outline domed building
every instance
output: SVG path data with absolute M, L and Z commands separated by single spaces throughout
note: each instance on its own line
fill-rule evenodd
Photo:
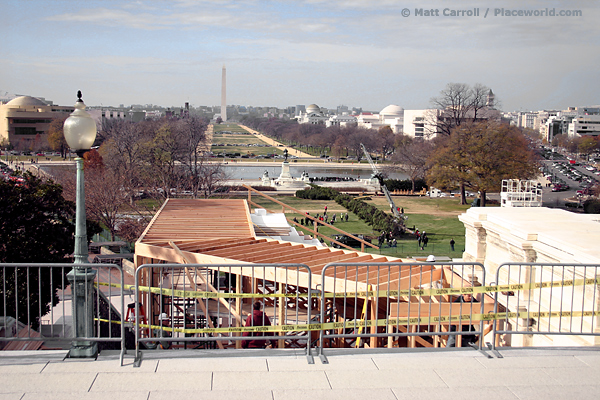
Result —
M 20 96 L 6 103 L 7 106 L 17 107 L 38 106 L 47 106 L 48 104 L 41 100 L 37 98 L 29 96 Z
M 314 104 L 310 104 L 310 105 L 306 107 L 306 111 L 299 114 L 296 118 L 298 121 L 298 123 L 321 124 L 325 124 L 329 118 L 321 109 L 318 105 Z
M 310 104 L 310 105 L 306 107 L 306 113 L 310 114 L 313 113 L 321 113 L 321 111 L 320 107 L 315 104 Z
M 379 114 L 363 113 L 357 117 L 358 126 L 364 127 L 370 129 L 378 129 L 383 126 L 390 126 L 393 132 L 397 134 L 403 132 L 404 110 L 402 107 L 395 105 L 389 105 L 382 109 Z
M 398 117 L 402 118 L 404 114 L 404 110 L 402 107 L 395 105 L 388 105 L 388 106 L 381 110 L 379 114 L 379 115 L 384 117 L 385 118 L 398 118 Z
M 49 149 L 47 134 L 50 123 L 57 118 L 65 118 L 74 110 L 73 106 L 66 107 L 51 105 L 37 98 L 29 96 L 21 96 L 13 99 L 4 104 L 0 104 L 0 146 L 12 146 L 14 149 L 22 151 L 32 151 L 45 150 Z

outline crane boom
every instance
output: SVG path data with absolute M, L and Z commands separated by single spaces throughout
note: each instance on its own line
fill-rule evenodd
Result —
M 376 165 L 373 161 L 370 155 L 365 146 L 361 142 L 361 146 L 366 157 L 373 170 L 374 175 L 378 180 L 380 184 L 381 189 L 383 192 L 389 204 L 391 209 L 394 216 L 398 221 L 402 221 L 402 217 L 396 207 L 391 195 L 388 190 L 383 181 L 383 177 L 381 173 L 378 169 Z

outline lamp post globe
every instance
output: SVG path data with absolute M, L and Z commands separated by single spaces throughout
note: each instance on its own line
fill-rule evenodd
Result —
M 77 167 L 76 202 L 74 267 L 67 275 L 72 287 L 72 302 L 73 332 L 74 338 L 69 353 L 69 357 L 78 358 L 96 357 L 98 352 L 97 342 L 81 339 L 94 337 L 93 292 L 93 283 L 97 272 L 88 265 L 88 248 L 86 228 L 85 193 L 83 162 L 83 153 L 91 148 L 94 142 L 97 131 L 95 122 L 85 110 L 85 105 L 80 97 L 82 92 L 78 91 L 78 99 L 75 105 L 75 110 L 65 121 L 63 129 L 65 139 L 70 148 L 76 152 L 78 156 L 75 160 Z
M 65 120 L 63 130 L 65 139 L 67 143 L 72 150 L 75 150 L 79 157 L 81 157 L 85 151 L 89 151 L 95 140 L 97 132 L 96 124 L 87 111 L 85 111 L 86 106 L 81 97 L 81 91 L 78 91 L 78 99 L 74 106 L 75 108 L 74 112 Z

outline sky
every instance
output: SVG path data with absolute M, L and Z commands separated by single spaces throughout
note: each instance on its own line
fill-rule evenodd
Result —
M 552 109 L 600 104 L 600 1 L 504 0 L 482 1 L 308 0 L 292 1 L 230 0 L 171 0 L 151 1 L 101 0 L 0 0 L 0 96 L 7 93 L 44 97 L 60 105 L 72 105 L 80 89 L 87 105 L 151 104 L 181 107 L 187 101 L 193 106 L 220 105 L 222 65 L 227 67 L 227 104 L 283 107 L 313 103 L 330 109 L 342 105 L 376 112 L 393 103 L 407 109 L 424 109 L 450 83 L 484 84 L 493 90 L 502 110 L 513 111 Z M 572 12 L 582 16 L 518 16 L 518 12 Z

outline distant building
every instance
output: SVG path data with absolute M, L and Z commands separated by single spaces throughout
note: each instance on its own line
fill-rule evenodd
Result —
M 306 107 L 306 111 L 299 114 L 296 118 L 298 121 L 298 123 L 305 124 L 305 123 L 312 124 L 321 124 L 325 125 L 329 117 L 320 107 L 315 104 L 312 104 Z
M 349 110 L 348 106 L 342 105 L 341 105 L 337 107 L 337 111 L 336 109 L 338 115 L 343 115 L 351 113 L 349 111 Z
M 351 115 L 335 115 L 331 117 L 326 121 L 326 125 L 327 127 L 334 126 L 338 126 L 342 127 L 357 124 L 357 118 Z
M 306 108 L 305 105 L 296 105 L 295 108 L 295 117 L 299 117 L 301 114 L 306 112 Z
M 593 136 L 595 137 L 600 136 L 600 115 L 596 114 L 597 115 L 579 115 L 570 122 L 568 126 L 568 133 L 569 137 L 574 137 Z
M 430 117 L 431 113 L 438 114 L 438 110 L 434 109 L 425 109 L 421 110 L 404 110 L 404 117 L 403 132 L 405 135 L 417 138 L 429 138 L 429 134 L 431 129 L 427 126 L 428 121 Z
M 29 96 L 21 96 L 11 100 L 5 104 L 0 104 L 0 144 L 7 146 L 11 146 L 18 150 L 36 150 L 49 149 L 48 138 L 48 131 L 50 124 L 54 119 L 61 118 L 65 118 L 74 111 L 73 106 L 64 107 L 62 106 L 50 105 L 43 101 L 37 98 Z
M 381 110 L 379 114 L 363 113 L 357 116 L 357 123 L 359 127 L 364 127 L 370 129 L 378 129 L 384 126 L 390 126 L 393 132 L 397 134 L 403 132 L 404 118 L 404 110 L 402 107 L 395 105 L 389 105 Z
M 537 130 L 539 130 L 539 124 L 538 113 L 536 112 L 528 112 L 526 113 L 521 113 L 521 115 L 519 115 L 518 125 L 517 126 L 521 128 L 527 128 Z
M 594 136 L 600 136 L 600 107 L 569 107 L 567 110 L 555 112 L 549 112 L 547 120 L 542 120 L 543 124 L 540 128 L 540 132 L 549 143 L 558 135 L 563 134 L 571 137 Z

